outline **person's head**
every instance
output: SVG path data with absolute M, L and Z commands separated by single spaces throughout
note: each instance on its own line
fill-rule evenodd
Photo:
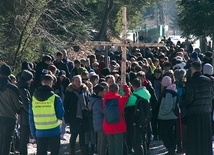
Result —
M 34 77 L 32 73 L 31 72 L 27 70 L 23 70 L 21 74 L 20 79 L 21 79 L 25 81 L 29 84 L 31 84 L 32 80 L 33 82 L 33 77 Z
M 203 70 L 203 74 L 206 75 L 213 75 L 213 66 L 211 64 L 207 63 L 205 65 L 204 63 Z
M 107 82 L 104 81 L 99 84 L 104 87 L 106 92 L 109 91 L 109 86 Z
M 161 52 L 159 55 L 159 62 L 164 62 L 165 60 L 164 61 L 165 55 L 165 54 Z
M 159 79 L 162 75 L 162 70 L 157 68 L 157 69 L 154 70 L 154 75 L 156 79 Z
M 84 83 L 89 80 L 89 73 L 87 71 L 83 71 L 85 72 L 82 72 L 81 76 L 82 80 L 83 84 Z
M 105 87 L 99 84 L 99 85 L 94 86 L 93 89 L 94 94 L 100 97 L 104 97 L 104 96 L 106 92 Z
M 133 71 L 135 67 L 139 65 L 137 61 L 135 61 L 131 63 L 131 68 Z
M 165 72 L 170 70 L 172 66 L 170 62 L 164 62 L 163 67 L 163 69 Z
M 137 78 L 142 79 L 146 78 L 146 75 L 144 71 L 140 71 L 138 72 L 137 73 Z
M 168 76 L 164 76 L 161 82 L 162 86 L 167 87 L 172 84 L 172 79 Z
M 90 59 L 88 57 L 85 62 L 85 66 L 88 67 L 90 66 Z
M 114 74 L 115 80 L 117 84 L 120 84 L 121 82 L 121 76 L 118 74 Z
M 85 84 L 88 88 L 88 90 L 91 92 L 89 93 L 93 93 L 93 85 L 90 81 L 86 81 Z
M 151 58 L 147 58 L 147 61 L 150 66 L 154 66 L 153 62 Z
M 105 77 L 110 74 L 110 68 L 106 67 L 102 69 L 101 72 L 102 76 Z
M 92 65 L 92 69 L 96 70 L 95 71 L 99 69 L 98 66 L 99 68 L 99 63 L 98 62 L 94 62 Z
M 191 63 L 191 71 L 192 75 L 196 72 L 200 72 L 202 69 L 202 65 L 200 61 L 195 61 Z
M 92 54 L 92 55 L 89 56 L 90 61 L 90 65 L 92 65 L 96 60 L 96 56 Z
M 17 81 L 16 77 L 12 74 L 11 75 L 10 73 L 9 78 L 11 82 L 11 83 L 16 84 L 17 82 Z
M 82 84 L 82 79 L 80 75 L 75 75 L 72 79 L 72 86 L 73 84 L 76 88 L 80 88 L 80 87 Z
M 130 60 L 131 64 L 132 63 L 136 61 L 136 58 L 135 57 L 131 57 Z
M 138 65 L 134 67 L 134 72 L 136 73 L 140 71 L 142 71 L 142 67 Z
M 169 76 L 172 80 L 172 82 L 176 81 L 174 79 L 174 74 L 173 70 L 170 70 L 166 72 L 165 71 L 164 76 Z
M 174 74 L 175 80 L 179 81 L 183 81 L 186 74 L 186 70 L 184 69 L 176 69 L 174 72 Z
M 155 58 L 154 61 L 154 65 L 155 67 L 159 67 L 159 59 Z
M 91 81 L 94 86 L 98 84 L 99 82 L 99 76 L 96 74 L 92 75 L 90 77 L 90 83 Z
M 81 58 L 83 59 L 80 59 L 80 62 L 81 66 L 85 66 L 86 59 L 85 58 Z
M 44 86 L 48 86 L 52 87 L 54 82 L 54 79 L 52 75 L 50 74 L 45 74 L 42 78 L 41 84 Z
M 104 82 L 106 83 L 105 80 L 106 82 L 105 78 L 99 78 L 99 83 Z
M 100 62 L 104 62 L 105 57 L 103 56 L 105 55 L 101 55 L 99 60 Z
M 142 55 L 139 51 L 136 55 L 137 59 L 140 57 L 142 57 Z
M 67 58 L 67 50 L 64 49 L 61 51 L 63 55 L 63 59 Z
M 54 75 L 56 74 L 58 69 L 57 68 L 56 66 L 52 64 L 53 65 L 49 65 L 47 69 L 47 70 L 51 71 Z
M 115 77 L 112 75 L 107 75 L 105 79 L 106 79 L 106 83 L 107 82 L 109 86 L 113 84 L 114 82 L 115 84 Z
M 114 83 L 109 86 L 109 91 L 117 93 L 119 91 L 119 87 L 118 84 Z
M 51 56 L 47 55 L 46 55 L 42 57 L 42 62 L 49 65 L 52 64 L 52 60 Z
M 60 70 L 59 74 L 58 75 L 58 76 L 62 82 L 63 78 L 64 80 L 66 76 L 66 72 L 64 70 Z
M 191 61 L 198 61 L 199 57 L 198 59 L 198 52 L 195 51 L 191 53 L 190 58 Z
M 139 88 L 140 86 L 141 88 L 141 80 L 139 78 L 135 78 L 131 83 L 132 85 L 132 89 L 135 90 Z
M 31 69 L 28 62 L 27 61 L 23 61 L 21 67 L 22 70 L 26 70 L 24 69 L 29 70 Z
M 0 68 L 0 74 L 1 76 L 5 76 L 8 77 L 11 73 L 12 72 L 10 66 L 5 63 L 6 64 L 2 64 Z
M 63 53 L 61 52 L 57 52 L 56 55 L 56 61 L 60 62 L 63 58 Z
M 78 69 L 80 68 L 80 61 L 79 60 L 75 60 L 74 63 L 74 67 Z

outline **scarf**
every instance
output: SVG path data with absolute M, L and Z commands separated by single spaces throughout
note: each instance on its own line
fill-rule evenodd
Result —
M 78 92 L 79 91 L 74 91 L 74 93 L 78 98 L 77 105 L 77 109 L 76 118 L 78 118 L 83 119 L 83 115 L 82 110 L 87 110 L 86 103 L 84 95 L 84 91 Z

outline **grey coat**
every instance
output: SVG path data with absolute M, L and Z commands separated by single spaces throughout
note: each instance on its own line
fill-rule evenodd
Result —
M 103 122 L 104 116 L 102 102 L 102 98 L 93 94 L 89 99 L 89 106 L 91 106 L 93 110 L 93 123 L 94 131 L 96 132 L 103 131 Z
M 177 115 L 176 117 L 173 111 L 174 107 L 175 109 L 177 98 L 177 96 L 172 97 L 174 96 L 171 93 L 167 92 L 165 96 L 166 97 L 162 97 L 160 106 L 159 110 L 158 119 L 163 120 L 168 120 L 177 119 Z

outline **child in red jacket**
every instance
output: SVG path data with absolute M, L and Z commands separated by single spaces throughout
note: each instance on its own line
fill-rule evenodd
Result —
M 125 95 L 123 96 L 118 93 L 119 91 L 119 87 L 118 85 L 114 83 L 115 84 L 110 85 L 109 90 L 104 97 L 104 101 L 103 103 L 105 118 L 104 116 L 103 127 L 104 133 L 106 134 L 108 143 L 108 151 L 109 155 L 122 155 L 123 153 L 123 136 L 126 131 L 126 127 L 124 115 L 124 108 L 127 102 L 130 95 L 130 90 L 128 86 L 126 85 L 123 86 L 124 92 L 125 90 Z M 109 123 L 107 119 L 107 111 L 105 114 L 105 110 L 107 106 L 107 101 L 111 100 L 115 100 L 116 98 L 118 105 L 119 119 L 118 121 L 113 123 Z

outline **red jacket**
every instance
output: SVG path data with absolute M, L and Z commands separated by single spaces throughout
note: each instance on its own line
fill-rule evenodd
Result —
M 119 104 L 120 118 L 120 122 L 114 124 L 110 124 L 106 122 L 105 118 L 104 117 L 103 126 L 103 130 L 105 134 L 112 134 L 125 133 L 126 131 L 126 127 L 124 115 L 124 108 L 127 102 L 130 95 L 130 90 L 128 86 L 126 85 L 124 85 L 123 88 L 125 92 L 125 95 L 123 96 L 118 93 L 112 92 L 111 91 L 107 92 L 105 96 L 104 95 L 104 100 L 103 104 L 104 104 L 106 99 L 110 99 L 117 98 L 119 99 Z

